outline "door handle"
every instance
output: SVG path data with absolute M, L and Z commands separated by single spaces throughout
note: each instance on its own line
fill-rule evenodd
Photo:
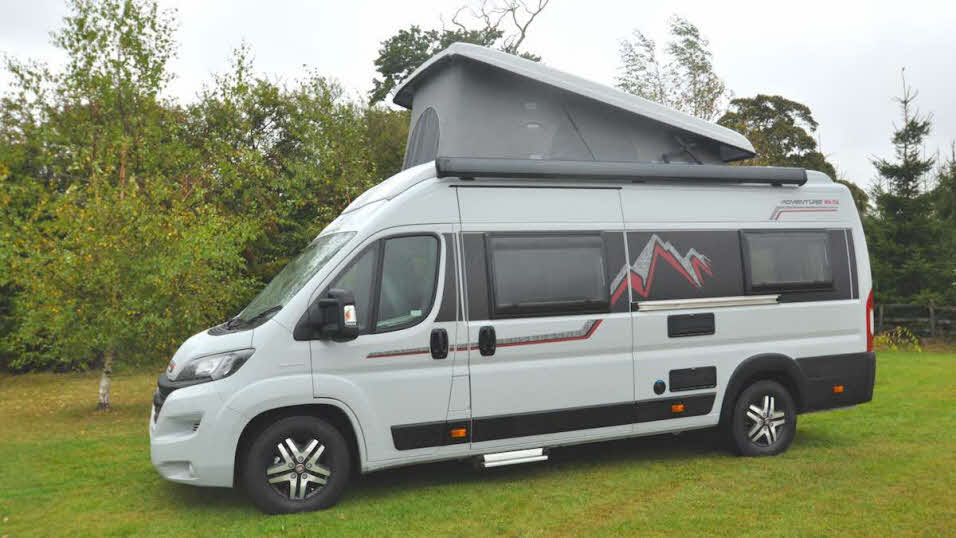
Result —
M 496 334 L 493 326 L 484 326 L 479 329 L 478 345 L 481 356 L 491 356 L 495 354 L 496 348 Z
M 444 359 L 448 356 L 449 344 L 448 335 L 446 330 L 442 328 L 436 328 L 432 330 L 430 337 L 430 349 L 433 359 Z

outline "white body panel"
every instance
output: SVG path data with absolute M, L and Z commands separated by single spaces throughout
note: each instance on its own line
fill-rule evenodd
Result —
M 553 181 L 508 181 L 435 179 L 433 164 L 411 168 L 364 194 L 321 234 L 346 230 L 357 232 L 271 320 L 251 330 L 216 336 L 203 332 L 189 339 L 175 355 L 174 377 L 194 357 L 252 347 L 256 352 L 235 374 L 220 380 L 175 390 L 167 397 L 150 429 L 152 460 L 164 478 L 197 485 L 232 486 L 237 445 L 244 429 L 262 413 L 293 406 L 320 404 L 338 407 L 352 423 L 363 471 L 412 463 L 712 426 L 719 422 L 724 391 L 737 366 L 750 357 L 770 353 L 796 358 L 865 352 L 866 348 L 865 303 L 872 284 L 862 228 L 848 189 L 814 173 L 803 187 L 679 185 Z M 555 316 L 470 319 L 468 299 L 476 284 L 466 265 L 464 238 L 467 234 L 593 232 L 620 234 L 698 230 L 841 229 L 852 239 L 853 295 L 850 299 L 679 310 L 680 314 L 700 312 L 715 313 L 715 334 L 683 338 L 668 337 L 668 318 L 675 310 L 640 310 Z M 416 326 L 380 334 L 364 334 L 349 342 L 295 340 L 291 334 L 308 306 L 362 249 L 377 240 L 403 234 L 437 234 L 441 242 L 437 288 L 431 311 Z M 398 449 L 393 426 L 462 421 L 642 402 L 662 397 L 651 390 L 655 380 L 667 380 L 670 369 L 716 366 L 716 387 L 682 392 L 678 395 L 715 394 L 712 411 L 698 416 L 609 425 L 530 435 L 514 434 L 470 442 Z M 371 358 L 375 353 L 428 347 L 431 330 L 447 329 L 451 348 L 446 359 L 434 360 L 428 352 Z M 481 327 L 491 324 L 501 342 L 537 337 L 536 345 L 500 345 L 493 356 L 481 356 L 476 345 Z M 444 286 L 447 271 L 454 272 L 455 315 L 438 322 L 438 310 L 450 288 Z M 637 254 L 622 246 L 621 256 L 633 263 Z M 705 244 L 694 247 L 707 255 Z

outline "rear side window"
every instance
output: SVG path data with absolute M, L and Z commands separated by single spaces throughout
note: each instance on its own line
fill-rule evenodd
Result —
M 745 281 L 748 292 L 765 293 L 810 290 L 824 290 L 833 288 L 833 271 L 828 234 L 826 230 L 812 231 L 795 230 L 791 231 L 742 231 L 742 242 L 746 272 Z
M 492 284 L 492 309 L 495 317 L 540 316 L 582 313 L 607 312 L 609 307 L 609 296 L 606 275 L 603 240 L 599 234 L 587 235 L 580 234 L 570 235 L 539 234 L 535 235 L 490 235 L 487 239 L 489 262 Z

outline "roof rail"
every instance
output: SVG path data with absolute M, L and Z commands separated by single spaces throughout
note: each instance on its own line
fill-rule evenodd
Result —
M 806 170 L 799 168 L 752 166 L 733 166 L 718 164 L 649 163 L 637 162 L 568 161 L 548 160 L 483 158 L 460 157 L 438 157 L 435 162 L 437 177 L 458 177 L 574 179 L 611 180 L 649 180 L 727 183 L 754 183 L 778 185 L 804 185 L 807 181 Z

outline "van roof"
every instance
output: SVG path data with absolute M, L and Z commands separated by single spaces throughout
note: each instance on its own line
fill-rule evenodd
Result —
M 389 200 L 401 194 L 422 181 L 436 177 L 436 170 L 434 162 L 428 162 L 409 169 L 404 170 L 388 178 L 365 191 L 351 202 L 342 212 L 347 213 L 381 200 Z
M 756 153 L 751 143 L 740 133 L 625 92 L 507 53 L 471 44 L 455 43 L 422 64 L 396 90 L 394 102 L 412 110 L 412 128 L 427 109 L 437 110 L 437 119 L 429 118 L 431 127 L 440 133 L 424 140 L 428 150 L 417 159 L 406 158 L 406 167 L 432 160 L 438 156 L 614 161 L 666 162 L 684 152 L 697 152 L 698 156 L 684 162 L 726 162 L 753 157 Z M 416 152 L 415 135 L 413 131 L 409 140 L 409 152 Z

